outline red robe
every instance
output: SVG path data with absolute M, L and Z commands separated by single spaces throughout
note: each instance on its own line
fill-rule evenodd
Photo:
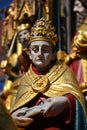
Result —
M 74 72 L 77 79 L 80 85 L 84 80 L 84 78 L 82 68 L 82 64 L 81 59 L 80 59 L 73 61 L 70 65 L 70 67 L 73 71 Z

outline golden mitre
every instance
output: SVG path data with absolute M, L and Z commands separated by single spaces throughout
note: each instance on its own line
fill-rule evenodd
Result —
M 30 24 L 28 23 L 24 23 L 22 24 L 17 27 L 17 31 L 19 32 L 23 30 L 28 29 L 30 28 Z
M 58 40 L 57 35 L 55 32 L 56 30 L 54 26 L 53 28 L 51 21 L 49 21 L 42 17 L 41 19 L 36 21 L 34 25 L 31 29 L 31 33 L 29 37 L 30 43 L 34 41 L 43 40 L 48 42 L 54 45 L 55 47 L 57 40 Z

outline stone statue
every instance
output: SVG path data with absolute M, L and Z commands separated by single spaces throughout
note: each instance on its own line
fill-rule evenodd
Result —
M 33 27 L 31 28 L 31 32 L 29 38 L 29 56 L 32 62 L 29 68 L 28 72 L 27 72 L 22 76 L 15 103 L 12 109 L 11 110 L 11 114 L 17 124 L 19 129 L 20 128 L 26 130 L 35 130 L 33 129 L 42 130 L 60 130 L 58 129 L 65 130 L 77 130 L 79 126 L 85 130 L 87 129 L 86 120 L 86 110 L 84 97 L 80 89 L 76 79 L 73 73 L 69 67 L 65 64 L 58 61 L 56 55 L 56 48 L 57 36 L 55 32 L 55 28 L 52 25 L 51 21 L 49 21 L 43 18 L 42 18 L 38 20 L 37 20 Z M 78 114 L 77 114 L 79 109 L 76 109 L 78 105 L 82 113 L 82 115 L 77 118 Z M 82 116 L 86 124 L 83 123 L 79 125 L 79 118 L 81 122 L 81 120 Z

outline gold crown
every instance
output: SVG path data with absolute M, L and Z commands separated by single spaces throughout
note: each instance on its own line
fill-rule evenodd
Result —
M 29 37 L 30 42 L 41 40 L 47 41 L 48 42 L 54 45 L 56 45 L 57 40 L 58 38 L 57 39 L 57 34 L 55 34 L 55 30 L 56 31 L 55 27 L 53 27 L 51 21 L 45 20 L 43 17 L 39 20 L 37 20 L 33 27 L 31 29 L 31 33 Z
M 29 29 L 30 28 L 30 24 L 28 23 L 24 24 L 22 24 L 17 27 L 17 31 L 19 32 L 25 29 Z

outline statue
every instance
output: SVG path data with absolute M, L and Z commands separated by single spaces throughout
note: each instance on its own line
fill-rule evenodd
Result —
M 86 65 L 87 63 L 87 55 L 86 57 L 87 49 L 87 42 L 86 44 L 87 38 L 87 29 L 86 31 L 87 23 L 87 19 L 86 19 L 79 29 L 78 32 L 74 37 L 72 47 L 73 52 L 66 58 L 66 62 L 68 58 L 68 61 L 70 57 L 70 62 L 68 63 L 71 68 L 74 72 L 76 76 L 79 83 L 81 89 L 85 97 L 86 101 L 86 106 L 87 104 L 87 77 L 86 79 L 87 75 L 86 73 L 87 71 Z
M 85 0 L 75 0 L 74 5 L 73 11 L 76 13 L 76 30 L 78 30 L 78 29 L 84 21 L 85 19 L 86 17 L 87 19 L 87 1 Z
M 19 42 L 22 44 L 23 48 L 27 48 L 28 42 L 28 38 L 27 38 L 30 32 L 30 29 L 31 27 L 29 23 L 23 23 L 17 27 L 18 37 Z
M 75 74 L 77 79 L 79 83 L 79 85 L 84 95 L 86 102 L 86 107 L 87 105 L 87 80 L 86 76 L 87 76 L 86 72 L 87 72 L 86 66 L 87 58 L 86 54 L 87 48 L 86 42 L 87 40 L 86 36 L 87 30 L 86 31 L 87 25 L 87 1 L 85 0 L 76 0 L 75 2 L 74 11 L 78 12 L 75 14 L 79 14 L 78 17 L 82 20 L 80 21 L 79 19 L 78 29 L 75 36 L 74 37 L 72 41 L 71 52 L 67 57 L 66 55 L 65 62 L 68 64 Z M 80 6 L 81 8 L 78 7 Z
M 19 70 L 20 70 L 22 74 L 28 71 L 29 65 L 30 67 L 30 62 L 31 62 L 28 55 L 28 51 L 27 47 L 29 42 L 28 39 L 28 35 L 30 34 L 30 30 L 31 26 L 29 23 L 21 23 L 23 24 L 19 25 L 17 31 L 18 29 L 18 39 L 21 44 L 22 44 L 22 49 L 23 47 L 22 52 L 18 57 L 18 62 Z
M 51 21 L 45 20 L 44 18 L 40 18 L 42 19 L 37 20 L 33 27 L 31 28 L 31 32 L 28 38 L 29 38 L 29 48 L 28 46 L 29 52 L 29 56 L 32 62 L 30 65 L 28 72 L 22 76 L 15 103 L 13 107 L 10 112 L 12 116 L 17 124 L 19 128 L 23 128 L 25 130 L 35 130 L 33 129 L 41 130 L 45 130 L 50 129 L 48 130 L 61 129 L 72 130 L 76 130 L 79 128 L 76 128 L 82 125 L 82 129 L 86 130 L 87 128 L 86 122 L 79 125 L 77 124 L 79 121 L 74 126 L 75 120 L 77 121 L 77 119 L 81 121 L 81 119 L 84 115 L 84 120 L 85 122 L 86 110 L 84 97 L 78 86 L 79 86 L 75 77 L 73 73 L 67 65 L 58 61 L 56 57 L 56 49 L 57 36 L 55 33 L 55 29 L 52 25 Z M 82 113 L 82 117 L 81 115 L 78 119 L 77 114 L 78 109 L 76 109 L 77 105 L 79 105 L 79 107 Z

